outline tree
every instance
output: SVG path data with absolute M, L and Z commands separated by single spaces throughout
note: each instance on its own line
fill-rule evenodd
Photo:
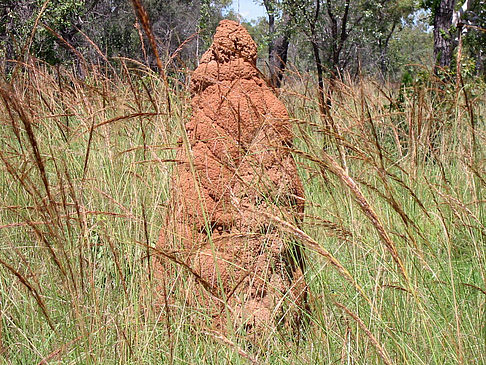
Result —
M 413 0 L 409 0 L 391 1 L 384 0 L 380 1 L 369 1 L 362 5 L 366 16 L 363 18 L 361 26 L 364 30 L 362 34 L 360 57 L 360 62 L 365 70 L 376 73 L 379 68 L 382 78 L 388 74 L 390 66 L 389 48 L 393 35 L 397 33 L 406 25 L 409 18 L 414 13 L 417 8 L 417 3 Z
M 331 80 L 340 78 L 344 71 L 356 72 L 360 67 L 366 67 L 370 70 L 375 70 L 378 66 L 384 74 L 387 67 L 387 52 L 392 35 L 402 27 L 403 20 L 416 10 L 416 0 L 402 0 L 398 1 L 382 0 L 373 1 L 369 0 L 306 0 L 302 1 L 288 0 L 287 2 L 292 19 L 302 31 L 311 45 L 316 63 L 320 63 L 323 70 L 330 76 Z M 318 58 L 322 62 L 317 62 Z
M 433 67 L 434 63 L 433 46 L 433 34 L 429 30 L 430 26 L 429 21 L 429 15 L 423 10 L 419 10 L 407 18 L 399 28 L 392 36 L 389 45 L 387 71 L 390 76 L 396 80 L 400 79 L 404 73 L 410 74 L 414 69 L 414 65 L 423 65 Z
M 441 68 L 450 67 L 453 57 L 454 50 L 457 45 L 457 39 L 465 31 L 466 35 L 464 44 L 468 47 L 470 51 L 474 49 L 475 52 L 470 52 L 471 57 L 475 58 L 479 70 L 481 67 L 481 60 L 484 56 L 481 39 L 486 39 L 481 29 L 485 29 L 480 25 L 486 24 L 486 8 L 484 0 L 457 0 L 425 0 L 422 5 L 426 9 L 431 11 L 432 23 L 434 27 L 434 52 L 436 69 L 436 73 Z M 475 33 L 474 29 L 479 30 Z
M 434 55 L 437 67 L 449 67 L 451 62 L 453 50 L 454 48 L 453 43 L 455 36 L 452 27 L 452 22 L 455 4 L 455 0 L 435 0 L 433 6 L 434 22 L 433 20 L 434 32 Z
M 280 13 L 278 8 L 279 4 L 274 0 L 264 0 L 263 2 L 268 15 L 268 31 L 270 40 L 269 41 L 268 51 L 270 80 L 270 84 L 275 88 L 279 88 L 285 71 L 289 44 L 290 32 L 289 30 L 290 26 L 291 18 L 286 9 L 287 8 L 283 8 Z M 276 29 L 276 21 L 279 17 L 280 14 L 280 20 L 278 29 Z
M 402 19 L 408 16 L 415 8 L 415 0 L 404 0 L 398 1 L 380 0 L 376 1 L 368 0 L 288 0 L 283 3 L 292 20 L 295 29 L 299 29 L 309 43 L 314 60 L 317 77 L 319 96 L 319 105 L 322 115 L 327 114 L 332 94 L 337 80 L 341 78 L 345 72 L 355 72 L 360 71 L 364 61 L 369 69 L 376 68 L 378 59 L 383 73 L 385 73 L 387 65 L 387 52 L 390 40 L 394 32 L 400 28 Z M 329 85 L 326 92 L 324 81 L 325 76 L 329 76 Z
M 9 73 L 12 66 L 9 60 L 15 59 L 14 45 L 11 36 L 14 31 L 15 25 L 14 18 L 12 15 L 12 10 L 15 5 L 15 1 L 4 1 L 0 6 L 0 59 L 5 60 L 3 65 L 5 73 Z M 2 48 L 3 50 L 3 55 L 2 52 Z
M 464 43 L 466 51 L 470 58 L 474 60 L 475 64 L 476 72 L 486 77 L 486 32 L 483 30 L 486 29 L 486 0 L 475 0 L 477 1 L 466 2 L 469 6 L 464 10 L 460 21 L 464 22 L 465 30 Z
M 54 64 L 59 63 L 66 58 L 66 42 L 75 47 L 79 45 L 76 36 L 83 23 L 82 19 L 99 0 L 52 0 L 43 7 L 45 1 L 39 0 L 27 0 L 13 1 L 7 0 L 1 5 L 0 16 L 4 25 L 0 31 L 0 40 L 8 51 L 9 58 L 16 59 L 23 57 L 24 53 L 31 53 L 35 56 L 47 62 Z M 59 41 L 62 37 L 65 43 Z M 37 27 L 33 27 L 37 21 Z
M 151 67 L 155 67 L 155 62 L 147 39 L 138 22 L 130 1 L 124 0 L 49 0 L 1 0 L 0 5 L 0 51 L 0 55 L 9 59 L 19 59 L 26 52 L 42 60 L 52 64 L 78 63 L 80 57 L 92 63 L 103 62 L 111 57 L 121 56 L 147 62 Z M 199 50 L 194 38 L 198 32 L 206 34 L 208 39 L 218 22 L 222 17 L 222 9 L 229 4 L 229 0 L 210 1 L 206 0 L 143 0 L 143 5 L 149 16 L 153 33 L 157 42 L 159 54 L 166 60 L 171 60 L 178 68 L 188 63 L 195 63 L 203 47 Z M 30 41 L 36 20 L 38 24 L 33 37 Z

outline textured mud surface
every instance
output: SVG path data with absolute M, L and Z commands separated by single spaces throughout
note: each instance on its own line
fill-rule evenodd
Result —
M 191 87 L 193 115 L 186 125 L 187 138 L 177 151 L 177 159 L 182 161 L 174 171 L 171 190 L 172 196 L 166 225 L 161 232 L 158 248 L 181 261 L 193 274 L 186 275 L 194 282 L 188 298 L 192 305 L 208 308 L 216 324 L 226 323 L 228 318 L 238 326 L 242 325 L 247 329 L 258 329 L 272 327 L 278 322 L 294 321 L 305 299 L 306 287 L 302 273 L 302 260 L 299 248 L 267 216 L 271 215 L 294 223 L 298 214 L 303 212 L 303 189 L 297 173 L 295 163 L 288 150 L 293 138 L 286 109 L 261 77 L 256 67 L 257 47 L 248 32 L 236 22 L 223 20 L 217 29 L 212 45 L 202 57 L 199 66 L 192 75 Z M 174 276 L 173 270 L 167 269 L 167 258 L 160 257 L 158 268 L 159 275 Z

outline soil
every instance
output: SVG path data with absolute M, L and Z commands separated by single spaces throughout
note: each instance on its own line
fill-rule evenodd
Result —
M 223 19 L 218 27 L 212 44 L 202 57 L 191 78 L 192 118 L 185 125 L 187 138 L 177 151 L 177 159 L 182 161 L 174 170 L 170 208 L 158 244 L 158 249 L 166 254 L 159 257 L 158 272 L 167 283 L 174 279 L 174 271 L 168 268 L 167 257 L 182 264 L 194 284 L 188 298 L 189 304 L 206 308 L 213 318 L 215 325 L 226 326 L 228 320 L 250 332 L 262 333 L 263 329 L 273 328 L 278 323 L 298 322 L 300 308 L 304 307 L 307 290 L 303 273 L 303 256 L 300 247 L 271 220 L 268 214 L 297 225 L 299 213 L 303 213 L 304 192 L 290 151 L 293 135 L 287 111 L 256 68 L 257 46 L 245 28 L 233 21 Z

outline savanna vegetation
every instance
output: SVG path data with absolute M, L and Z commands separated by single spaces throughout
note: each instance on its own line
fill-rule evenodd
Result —
M 292 149 L 305 188 L 306 208 L 301 227 L 283 223 L 307 253 L 306 279 L 310 288 L 309 309 L 304 326 L 295 334 L 282 327 L 266 338 L 248 338 L 241 330 L 215 331 L 204 309 L 185 306 L 189 288 L 180 287 L 169 301 L 153 274 L 152 263 L 170 192 L 169 180 L 175 161 L 174 150 L 190 116 L 189 73 L 206 47 L 219 18 L 237 16 L 226 11 L 227 1 L 65 1 L 7 0 L 0 4 L 1 73 L 0 96 L 0 364 L 430 364 L 486 364 L 486 85 L 484 81 L 484 1 L 301 1 L 264 1 L 269 17 L 246 25 L 261 48 L 259 65 L 285 103 L 294 125 L 295 139 Z M 437 19 L 449 5 L 451 19 Z

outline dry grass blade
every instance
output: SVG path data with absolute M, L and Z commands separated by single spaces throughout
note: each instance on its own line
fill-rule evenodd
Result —
M 78 341 L 83 337 L 79 336 L 77 337 L 71 341 L 61 346 L 42 359 L 37 365 L 47 365 L 53 360 L 58 357 L 72 345 Z
M 158 114 L 159 113 L 146 112 L 144 113 L 137 113 L 126 115 L 115 117 L 108 120 L 106 120 L 95 125 L 94 125 L 93 129 L 96 129 L 104 125 L 105 125 L 122 120 L 124 120 L 139 117 L 157 116 Z
M 145 241 L 147 257 L 147 258 L 150 263 L 150 248 L 149 250 L 150 244 L 150 240 L 148 232 L 148 228 L 146 214 L 146 210 L 145 205 L 142 201 L 141 206 L 142 210 L 143 226 L 143 230 Z M 148 267 L 149 275 L 149 279 L 153 278 L 152 277 L 151 266 L 149 263 Z
M 353 286 L 367 302 L 371 304 L 370 300 L 360 285 L 356 282 L 351 274 L 331 253 L 321 246 L 318 242 L 313 239 L 302 230 L 287 222 L 262 210 L 258 212 L 253 211 L 250 207 L 246 206 L 244 208 L 256 213 L 261 214 L 279 225 L 283 229 L 292 234 L 300 240 L 301 240 L 302 244 L 326 258 L 338 271 L 344 278 L 350 282 Z
M 8 172 L 12 177 L 14 181 L 16 181 L 24 188 L 27 193 L 33 197 L 35 197 L 42 201 L 42 196 L 34 184 L 28 184 L 27 179 L 25 179 L 21 176 L 19 174 L 16 168 L 10 164 L 6 157 L 5 156 L 1 151 L 0 153 L 0 158 L 4 164 Z
M 82 178 L 83 182 L 85 180 L 88 167 L 89 158 L 90 154 L 93 136 L 94 132 L 95 122 L 95 120 L 93 116 L 92 121 L 90 128 L 86 150 L 84 161 L 83 173 Z
M 350 189 L 359 205 L 365 214 L 370 220 L 380 236 L 399 268 L 401 273 L 407 282 L 409 282 L 409 278 L 402 261 L 399 256 L 395 245 L 389 236 L 379 218 L 371 206 L 368 202 L 356 183 L 354 181 L 340 165 L 329 155 L 324 151 L 322 151 L 323 160 L 322 161 L 325 166 L 333 173 L 340 178 L 341 181 Z
M 166 68 L 170 62 L 173 61 L 184 48 L 187 44 L 191 42 L 197 35 L 198 37 L 199 32 L 197 32 L 192 34 L 180 44 L 176 50 L 171 54 L 166 64 Z
M 56 253 L 56 251 L 51 243 L 50 243 L 48 238 L 54 238 L 52 237 L 58 238 L 55 233 L 50 228 L 50 224 L 46 225 L 48 233 L 46 234 L 42 231 L 35 225 L 29 225 L 34 232 L 38 238 L 44 245 L 48 250 L 54 262 L 58 268 L 63 277 L 66 277 L 66 272 L 64 268 L 60 259 Z
M 77 50 L 66 40 L 59 34 L 47 25 L 46 24 L 42 24 L 43 27 L 53 35 L 61 41 L 61 43 L 65 44 L 78 58 L 81 62 L 81 66 L 86 69 L 83 71 L 86 71 L 88 67 L 87 68 L 88 63 L 82 54 Z
M 462 285 L 473 288 L 480 292 L 486 296 L 486 290 L 475 285 L 467 283 L 461 283 Z
M 164 74 L 164 69 L 159 54 L 157 47 L 156 41 L 151 28 L 148 14 L 142 4 L 140 0 L 131 0 L 136 13 L 136 15 L 139 19 L 149 40 L 152 50 L 156 59 L 158 69 L 162 76 Z
M 106 198 L 121 209 L 125 214 L 125 216 L 129 218 L 134 220 L 137 219 L 133 213 L 122 204 L 115 199 L 110 195 L 102 190 L 95 186 L 93 186 L 93 189 Z M 123 216 L 123 215 L 111 212 L 105 212 L 108 213 L 114 216 Z M 88 213 L 90 212 L 85 212 Z
M 113 76 L 117 76 L 117 74 L 114 68 L 111 64 L 106 56 L 100 49 L 97 44 L 96 44 L 89 38 L 87 34 L 86 34 L 80 29 L 76 27 L 76 30 L 86 39 L 89 44 L 91 44 L 94 49 L 95 49 L 96 53 L 98 53 L 110 68 L 113 72 Z
M 15 111 L 18 115 L 23 124 L 30 144 L 34 155 L 34 160 L 40 173 L 42 181 L 44 185 L 45 190 L 50 202 L 53 203 L 48 180 L 44 164 L 41 155 L 39 147 L 32 127 L 32 123 L 23 106 L 19 102 L 17 98 L 6 90 L 0 87 L 0 93 L 2 97 L 7 104 L 10 104 Z M 54 208 L 55 208 L 55 204 L 52 204 Z
M 9 271 L 18 278 L 21 283 L 31 292 L 40 308 L 43 314 L 46 319 L 49 326 L 55 332 L 55 328 L 48 314 L 47 308 L 36 288 L 32 286 L 28 280 L 25 277 L 6 262 L 0 258 L 0 264 L 2 265 Z
M 38 13 L 33 25 L 30 36 L 29 37 L 24 45 L 22 49 L 21 55 L 25 57 L 28 53 L 30 47 L 34 38 L 40 19 L 44 13 L 50 1 L 51 0 L 45 0 L 45 1 L 42 6 Z M 19 70 L 19 64 L 17 63 L 15 67 L 14 74 Z
M 111 238 L 111 235 L 107 233 L 106 227 L 102 226 L 105 236 L 105 238 L 109 245 L 110 250 L 113 256 L 116 269 L 120 278 L 124 292 L 127 298 L 128 300 L 129 298 L 129 293 L 127 287 L 126 282 L 120 262 L 115 246 Z
M 166 98 L 169 115 L 171 112 L 171 104 L 169 94 L 169 87 L 167 77 L 161 60 L 159 54 L 155 38 L 152 31 L 148 15 L 142 4 L 140 0 L 131 0 L 136 13 L 136 15 L 140 21 L 148 38 L 153 52 L 156 59 L 158 70 L 164 81 L 165 86 L 166 90 Z
M 203 333 L 210 336 L 223 343 L 236 349 L 238 353 L 239 354 L 244 358 L 250 362 L 251 364 L 258 365 L 259 363 L 256 358 L 255 358 L 247 352 L 245 351 L 235 343 L 222 334 L 216 331 L 212 330 L 207 330 L 203 332 Z
M 358 315 L 353 312 L 345 306 L 335 300 L 335 304 L 345 312 L 349 316 L 354 320 L 365 333 L 367 337 L 368 337 L 375 348 L 378 354 L 385 364 L 392 365 L 393 363 L 390 358 L 385 349 L 378 341 L 365 324 L 362 319 L 358 317 Z
M 185 262 L 178 258 L 174 254 L 167 252 L 163 251 L 148 245 L 145 243 L 136 241 L 136 243 L 140 245 L 153 252 L 148 258 L 155 256 L 160 256 L 165 258 L 171 261 L 180 266 L 194 277 L 197 282 L 202 285 L 205 290 L 212 295 L 213 299 L 222 302 L 222 301 L 213 285 L 206 281 Z

